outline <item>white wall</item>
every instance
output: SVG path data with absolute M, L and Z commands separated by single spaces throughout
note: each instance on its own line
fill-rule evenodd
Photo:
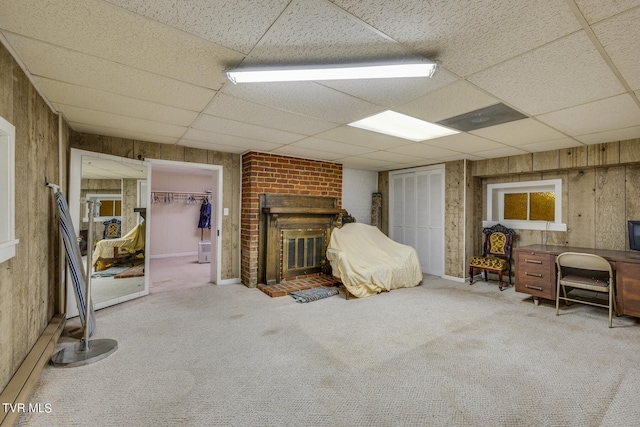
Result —
M 371 211 L 372 193 L 377 192 L 378 172 L 350 169 L 343 169 L 342 207 L 348 211 L 360 223 L 371 224 Z
M 202 230 L 197 227 L 200 214 L 200 204 L 192 205 L 184 203 L 152 203 L 150 208 L 151 218 L 150 253 L 151 257 L 159 257 L 188 255 L 192 254 L 197 256 L 198 243 L 201 239 L 201 232 L 204 236 L 203 240 L 211 240 L 211 231 L 207 229 Z M 178 169 L 172 170 L 152 168 L 152 191 L 165 191 L 202 192 L 212 189 L 212 173 L 204 174 L 200 171 L 191 171 L 187 169 Z M 210 198 L 213 206 L 215 203 L 215 194 Z M 212 227 L 215 228 L 215 217 L 212 216 Z M 215 213 L 212 208 L 212 215 Z

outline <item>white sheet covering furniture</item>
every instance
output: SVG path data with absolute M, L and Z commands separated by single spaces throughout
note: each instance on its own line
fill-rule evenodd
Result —
M 421 268 L 416 250 L 411 247 L 396 242 L 387 237 L 376 227 L 359 223 L 351 223 L 333 230 L 331 236 L 327 251 L 327 257 L 332 268 L 332 274 L 340 279 L 349 293 L 357 297 L 364 297 L 376 294 L 381 292 L 404 287 L 413 287 L 419 285 L 422 280 Z
M 142 221 L 124 236 L 120 238 L 108 239 L 101 240 L 97 243 L 93 253 L 92 266 L 96 267 L 96 272 L 104 269 L 99 265 L 99 261 L 104 260 L 109 260 L 113 261 L 116 259 L 114 255 L 114 248 L 123 249 L 129 254 L 133 254 L 145 248 L 145 221 Z

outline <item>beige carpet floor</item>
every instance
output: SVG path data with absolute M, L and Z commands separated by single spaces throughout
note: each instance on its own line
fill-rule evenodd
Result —
M 106 359 L 78 368 L 46 367 L 30 403 L 50 404 L 51 413 L 21 414 L 17 426 L 627 426 L 640 424 L 640 324 L 633 317 L 614 318 L 614 329 L 608 329 L 605 309 L 577 305 L 562 310 L 558 318 L 551 304 L 534 305 L 526 295 L 516 293 L 512 287 L 500 292 L 495 283 L 463 284 L 426 276 L 422 286 L 394 291 L 367 298 L 345 300 L 344 294 L 303 305 L 288 297 L 271 298 L 260 291 L 239 285 L 206 285 L 168 289 L 97 312 L 98 337 L 117 339 L 119 349 Z M 69 345 L 71 338 L 63 337 L 59 345 Z

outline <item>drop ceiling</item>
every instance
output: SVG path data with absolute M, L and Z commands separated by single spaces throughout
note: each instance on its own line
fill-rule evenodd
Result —
M 344 167 L 377 171 L 404 168 L 461 159 L 475 160 L 640 137 L 640 0 L 558 0 L 552 1 L 472 0 L 457 2 L 442 0 L 190 0 L 25 0 L 3 3 L 0 15 L 0 41 L 16 58 L 46 101 L 75 131 L 236 153 L 252 150 L 342 163 Z M 224 77 L 224 71 L 240 65 L 324 63 L 411 57 L 417 56 L 441 62 L 433 78 L 348 81 L 244 84 L 234 85 Z M 526 117 L 522 119 L 419 143 L 348 127 L 349 123 L 389 109 L 435 123 L 501 103 Z

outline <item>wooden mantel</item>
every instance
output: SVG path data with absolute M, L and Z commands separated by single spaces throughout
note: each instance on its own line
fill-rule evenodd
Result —
M 262 212 L 266 214 L 301 214 L 324 215 L 336 215 L 340 213 L 344 212 L 344 210 L 340 208 L 309 207 L 263 207 Z
M 259 229 L 259 252 L 258 275 L 259 280 L 266 284 L 275 284 L 281 282 L 282 262 L 282 255 L 281 250 L 283 230 L 324 230 L 325 240 L 323 244 L 323 253 L 325 253 L 331 231 L 339 214 L 345 212 L 342 208 L 338 207 L 337 199 L 332 197 L 271 194 L 262 194 L 260 198 L 261 204 L 261 211 Z

